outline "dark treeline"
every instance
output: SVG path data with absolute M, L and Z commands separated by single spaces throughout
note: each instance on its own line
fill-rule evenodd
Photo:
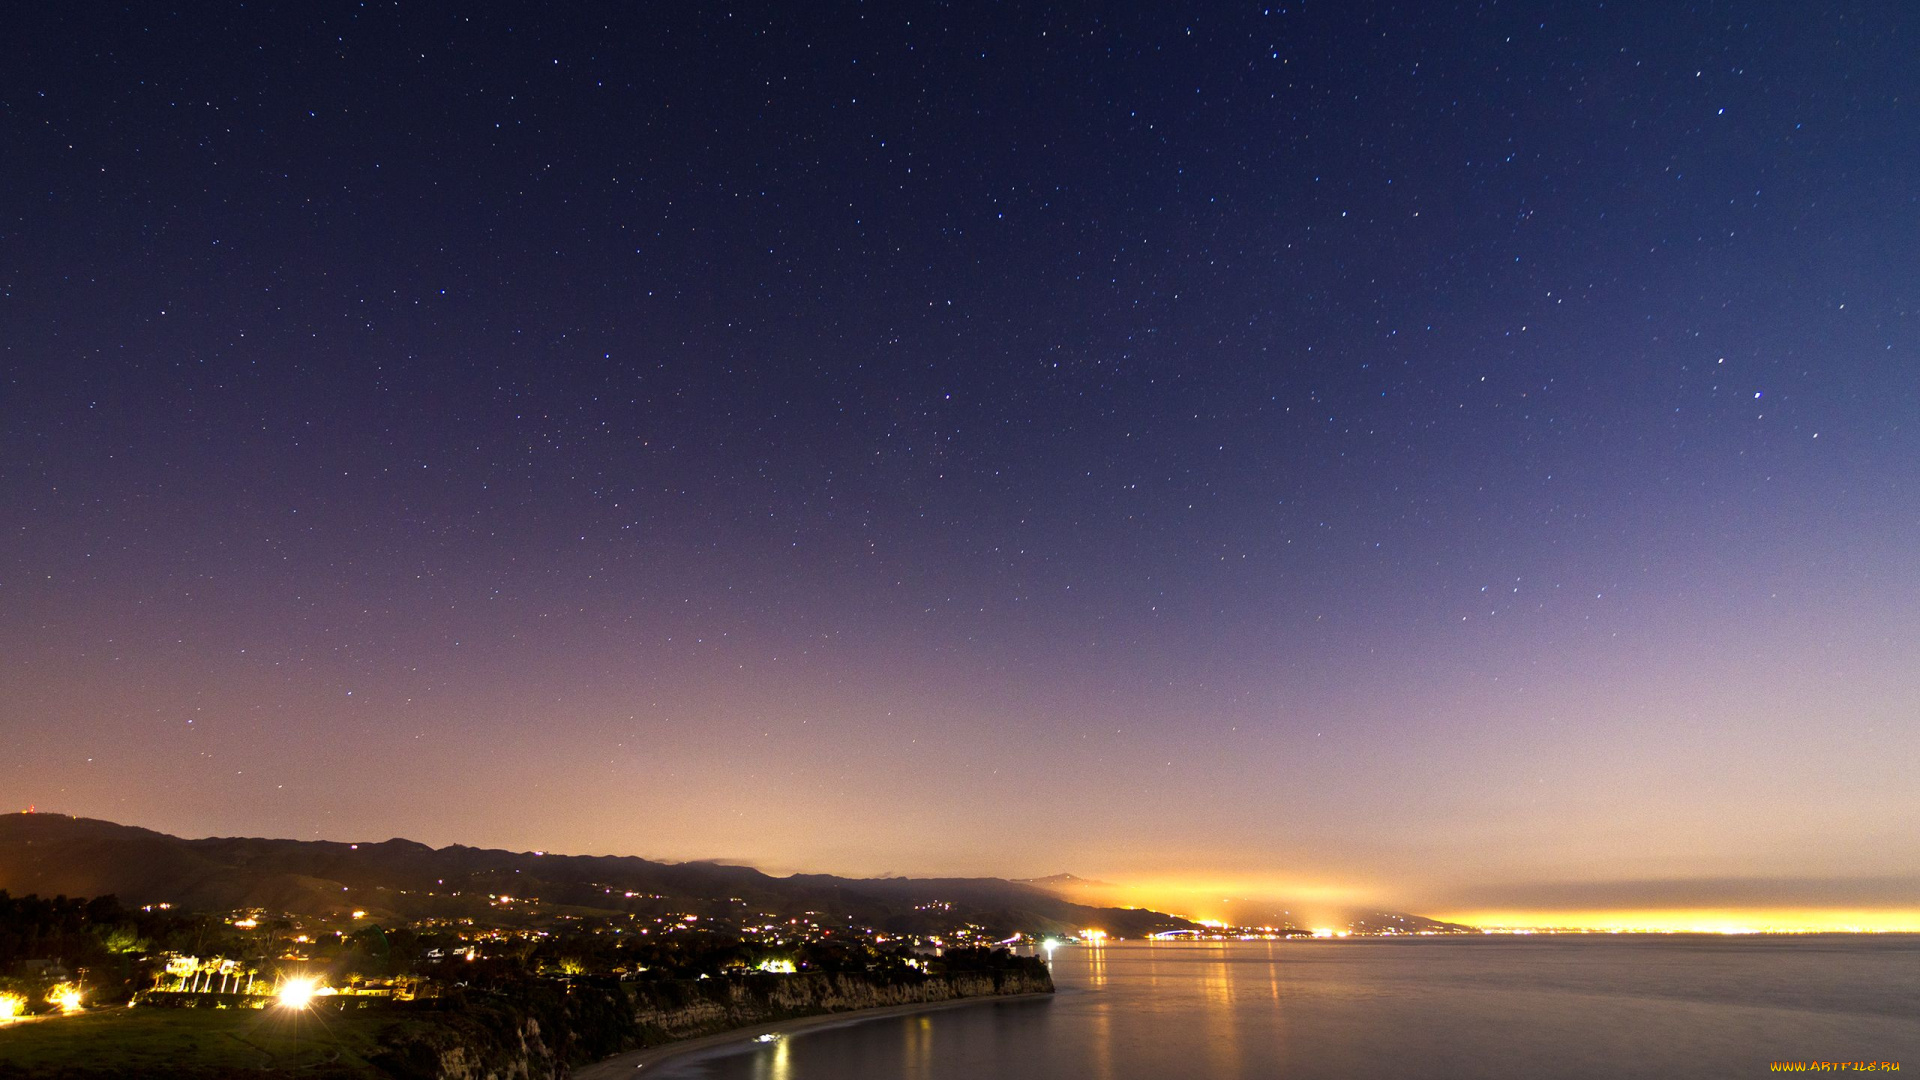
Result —
M 144 928 L 111 896 L 89 899 L 58 897 L 47 899 L 34 896 L 15 898 L 0 889 L 0 965 L 9 968 L 24 960 L 69 960 L 80 963 L 141 950 Z
M 37 1006 L 48 984 L 83 979 L 94 1001 L 125 1000 L 146 978 L 143 959 L 158 950 L 193 952 L 222 946 L 235 937 L 219 920 L 164 911 L 128 910 L 113 896 L 90 898 L 14 896 L 0 889 L 0 992 L 19 993 Z

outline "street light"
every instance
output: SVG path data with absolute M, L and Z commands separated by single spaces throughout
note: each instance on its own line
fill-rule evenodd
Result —
M 317 992 L 316 981 L 311 978 L 303 977 L 289 979 L 283 982 L 277 993 L 278 1003 L 283 1007 L 293 1009 L 303 1009 L 308 1007 Z

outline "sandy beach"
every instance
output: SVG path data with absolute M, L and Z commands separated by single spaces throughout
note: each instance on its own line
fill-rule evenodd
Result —
M 812 1029 L 855 1024 L 891 1017 L 940 1011 L 991 1003 L 1051 999 L 1054 995 L 1046 993 L 1024 994 L 984 996 L 924 1004 L 920 1003 L 824 1014 L 732 1029 L 706 1036 L 625 1053 L 581 1068 L 574 1072 L 575 1080 L 611 1080 L 633 1076 L 636 1071 L 654 1067 L 671 1058 L 731 1044 L 750 1042 L 768 1034 L 783 1038 Z

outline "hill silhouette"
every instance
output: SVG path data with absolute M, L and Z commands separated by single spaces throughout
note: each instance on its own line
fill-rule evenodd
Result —
M 668 863 L 630 856 L 565 855 L 453 846 L 435 848 L 402 838 L 360 843 L 236 837 L 188 839 L 112 822 L 47 813 L 0 814 L 0 888 L 16 895 L 117 896 L 127 904 L 170 903 L 183 908 L 214 912 L 251 908 L 324 916 L 363 909 L 376 917 L 410 919 L 485 913 L 489 894 L 539 897 L 546 904 L 616 912 L 650 905 L 712 916 L 816 912 L 902 933 L 929 933 L 960 920 L 997 933 L 1066 933 L 1095 926 L 1122 937 L 1193 925 L 1178 917 L 1148 910 L 1094 907 L 1070 902 L 1041 887 L 995 878 L 845 878 L 829 875 L 772 876 L 750 867 L 708 862 Z

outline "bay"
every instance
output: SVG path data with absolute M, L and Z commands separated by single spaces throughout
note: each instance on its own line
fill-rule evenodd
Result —
M 1595 936 L 1490 936 L 1254 942 L 1116 942 L 1101 946 L 1063 946 L 1051 954 L 1057 995 L 836 1024 L 673 1058 L 648 1069 L 646 1076 L 684 1080 L 1165 1080 L 1169 1078 L 1743 1077 L 1767 1073 L 1772 1061 L 1897 1062 L 1920 1072 L 1920 936 Z

